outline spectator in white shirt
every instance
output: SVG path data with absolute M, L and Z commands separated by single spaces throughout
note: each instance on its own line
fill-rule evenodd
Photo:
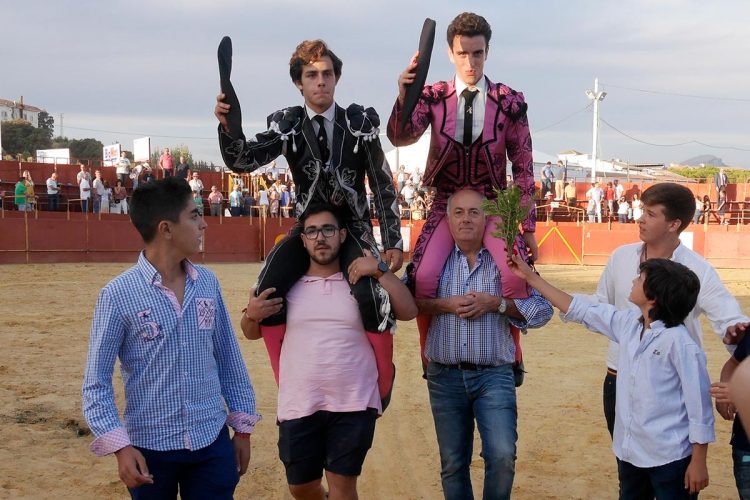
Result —
M 602 201 L 604 193 L 598 182 L 593 182 L 591 188 L 587 191 L 586 196 L 588 201 L 587 210 L 589 222 L 602 222 Z
M 60 191 L 57 180 L 57 173 L 53 172 L 46 182 L 48 199 L 48 211 L 57 211 L 59 204 L 59 191 Z
M 78 180 L 80 193 L 81 207 L 83 213 L 88 212 L 89 202 L 91 195 L 91 185 L 88 176 L 82 176 Z M 88 172 L 85 173 L 88 174 Z
M 605 335 L 620 345 L 619 362 L 623 379 L 617 388 L 617 412 L 614 430 L 613 449 L 618 460 L 620 498 L 690 499 L 709 484 L 706 462 L 708 443 L 715 441 L 713 410 L 709 393 L 710 385 L 705 354 L 683 323 L 696 304 L 701 286 L 698 276 L 684 265 L 662 258 L 647 260 L 640 264 L 632 284 L 628 300 L 636 307 L 621 310 L 612 305 L 594 302 L 584 295 L 571 296 L 548 283 L 538 275 L 519 256 L 514 256 L 511 268 L 515 274 L 523 278 L 564 313 L 563 319 L 583 324 L 591 330 Z
M 191 180 L 189 182 L 190 187 L 193 192 L 197 191 L 199 195 L 202 195 L 204 188 L 202 181 L 199 177 L 198 172 L 193 172 Z
M 131 169 L 131 165 L 130 161 L 126 156 L 126 152 L 122 150 L 121 156 L 118 160 L 116 166 L 116 170 L 117 178 L 122 181 L 123 186 L 125 185 L 126 181 L 129 177 Z
M 411 207 L 414 200 L 414 196 L 416 191 L 414 187 L 412 179 L 408 179 L 405 184 L 400 194 L 403 195 L 405 202 Z
M 99 170 L 95 170 L 95 177 L 92 184 L 93 198 L 93 213 L 100 213 L 102 195 L 103 196 L 105 193 L 105 187 Z

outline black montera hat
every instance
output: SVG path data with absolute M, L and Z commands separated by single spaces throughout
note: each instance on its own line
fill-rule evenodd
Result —
M 241 109 L 239 101 L 230 79 L 232 64 L 232 43 L 230 37 L 226 36 L 220 42 L 217 53 L 220 77 L 221 90 L 225 97 L 224 102 L 230 105 L 229 113 L 226 115 L 229 129 L 229 135 L 234 139 L 244 139 L 244 135 L 242 131 L 242 124 Z
M 421 33 L 419 44 L 415 81 L 406 87 L 406 93 L 404 99 L 403 111 L 400 125 L 402 129 L 410 118 L 425 84 L 429 68 L 434 41 L 436 24 L 434 20 L 426 17 Z

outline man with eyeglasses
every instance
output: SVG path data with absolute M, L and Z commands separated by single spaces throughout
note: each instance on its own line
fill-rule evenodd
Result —
M 339 254 L 348 235 L 342 219 L 331 206 L 317 205 L 308 208 L 301 219 L 302 229 L 299 238 L 309 256 L 306 271 L 287 293 L 287 326 L 278 366 L 274 370 L 278 375 L 279 456 L 285 467 L 289 487 L 294 498 L 325 498 L 321 480 L 325 469 L 330 498 L 356 498 L 356 483 L 366 455 L 372 443 L 376 418 L 382 411 L 375 354 L 371 345 L 382 349 L 384 335 L 366 334 L 358 307 L 340 267 Z M 382 269 L 377 258 L 367 255 L 356 259 L 348 266 L 349 283 L 354 284 L 364 278 L 376 279 L 388 295 L 396 320 L 408 321 L 416 317 L 416 305 L 409 291 L 388 268 Z M 259 322 L 281 310 L 282 298 L 269 298 L 274 291 L 272 287 L 256 295 L 253 289 L 240 324 L 247 339 L 261 339 Z

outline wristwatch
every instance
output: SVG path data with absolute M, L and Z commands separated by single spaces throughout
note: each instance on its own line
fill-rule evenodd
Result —
M 375 275 L 374 276 L 375 279 L 380 279 L 383 275 L 389 271 L 389 266 L 382 260 L 378 262 L 377 271 Z
M 508 304 L 506 299 L 501 297 L 501 301 L 499 306 L 498 306 L 497 310 L 500 315 L 505 314 L 507 307 Z

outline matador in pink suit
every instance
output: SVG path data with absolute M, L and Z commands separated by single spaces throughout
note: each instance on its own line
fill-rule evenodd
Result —
M 402 127 L 402 112 L 406 87 L 416 80 L 417 53 L 399 79 L 399 94 L 388 123 L 387 136 L 394 146 L 405 146 L 415 143 L 427 129 L 431 126 L 431 141 L 422 184 L 436 188 L 437 192 L 431 211 L 414 250 L 409 279 L 417 299 L 435 297 L 441 271 L 454 244 L 449 231 L 446 218 L 447 200 L 456 191 L 468 188 L 476 190 L 491 199 L 496 196 L 492 188 L 506 189 L 506 157 L 511 161 L 514 184 L 520 188 L 524 199 L 530 206 L 528 217 L 523 223 L 523 236 L 518 239 L 517 245 L 520 252 L 531 251 L 531 259 L 536 259 L 534 185 L 532 147 L 523 94 L 501 83 L 494 83 L 484 76 L 483 69 L 488 54 L 492 28 L 483 17 L 472 13 L 462 13 L 453 20 L 447 29 L 448 55 L 456 70 L 455 79 L 425 86 L 413 112 Z M 500 270 L 502 282 L 502 298 L 520 298 L 528 296 L 527 286 L 507 269 L 505 243 L 491 235 L 495 228 L 495 220 L 489 219 L 483 244 L 491 253 Z M 417 316 L 422 351 L 431 317 Z M 520 361 L 520 345 L 517 340 L 516 359 Z

